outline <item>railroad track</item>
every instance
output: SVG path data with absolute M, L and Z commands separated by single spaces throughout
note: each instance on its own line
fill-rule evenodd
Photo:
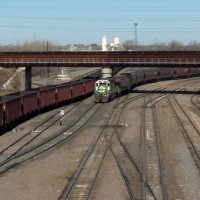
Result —
M 0 170 L 4 169 L 4 170 L 0 172 L 3 173 L 11 168 L 12 168 L 48 150 L 65 141 L 71 137 L 72 136 L 67 134 L 70 132 L 74 134 L 78 131 L 81 126 L 82 128 L 86 122 L 94 115 L 99 108 L 96 106 L 87 117 L 83 121 L 79 121 L 79 127 L 75 126 L 71 129 L 75 129 L 72 131 L 69 129 L 64 131 L 63 133 L 58 133 L 62 135 L 58 136 L 57 134 L 55 138 L 49 138 L 48 140 L 44 141 L 45 143 L 41 144 L 41 146 L 36 145 L 35 148 L 30 148 L 28 153 L 28 149 L 25 151 L 19 151 L 14 155 L 12 155 L 7 161 L 9 162 L 3 163 L 8 165 L 6 165 L 0 166 Z M 113 134 L 119 135 L 118 132 L 116 124 L 117 119 L 120 115 L 120 112 L 122 112 L 124 105 L 128 104 L 129 103 L 135 99 L 138 99 L 143 97 L 146 96 L 142 94 L 135 97 L 128 99 L 128 97 L 122 97 L 117 107 L 118 111 L 117 117 L 115 117 L 113 124 L 105 125 L 106 129 L 110 128 L 110 133 L 105 135 L 105 133 L 103 133 L 104 137 L 101 142 L 103 143 L 103 148 L 104 156 L 106 155 L 107 149 L 105 152 L 105 148 L 108 149 L 112 149 L 111 141 L 112 141 Z M 101 157 L 102 161 L 98 160 L 99 163 L 97 170 L 90 182 L 92 184 L 88 187 L 82 187 L 83 191 L 87 190 L 86 195 L 89 197 L 92 190 L 100 169 L 103 162 L 104 157 Z M 148 181 L 143 176 L 141 171 L 137 165 L 137 163 L 135 163 L 134 168 L 135 166 L 135 169 L 139 175 L 139 177 L 144 184 L 147 189 L 148 189 L 148 193 L 156 198 L 154 190 L 151 187 Z M 131 198 L 135 197 L 134 189 L 132 187 L 133 183 L 127 179 L 127 175 L 125 175 L 124 178 L 125 182 L 127 182 L 127 188 L 131 188 L 129 190 L 129 194 Z M 98 158 L 96 153 L 95 155 L 95 152 L 92 157 L 97 157 L 96 159 L 99 159 Z M 134 159 L 131 162 L 133 166 L 134 160 Z M 88 168 L 88 173 L 91 169 L 92 168 Z M 99 103 L 99 107 L 103 106 Z M 123 173 L 123 169 L 121 169 L 121 173 Z M 66 192 L 63 192 L 63 197 L 65 193 Z M 92 144 L 90 148 L 91 150 L 92 146 Z M 77 192 L 74 193 L 77 195 Z M 101 147 L 100 145 L 100 149 L 101 151 Z M 79 186 L 79 190 L 80 192 L 80 188 Z
M 143 168 L 143 174 L 144 180 L 148 180 L 148 182 L 151 186 L 153 190 L 155 193 L 154 194 L 150 193 L 149 194 L 146 192 L 146 188 L 145 181 L 143 181 L 142 198 L 143 199 L 162 199 L 166 200 L 167 198 L 167 191 L 165 182 L 163 162 L 162 161 L 162 156 L 160 151 L 159 140 L 159 132 L 157 122 L 157 116 L 154 108 L 157 102 L 165 98 L 170 98 L 171 94 L 165 94 L 167 95 L 162 95 L 153 99 L 149 95 L 149 99 L 146 104 L 145 102 L 144 105 L 144 114 L 143 121 L 144 119 L 143 144 L 143 165 L 142 170 Z M 198 82 L 194 81 L 193 83 L 189 83 L 185 86 L 180 87 L 180 88 L 175 90 L 175 91 L 184 89 L 185 88 L 196 84 L 200 82 Z
M 173 96 L 172 96 L 168 98 L 168 102 L 178 121 L 183 130 L 183 135 L 189 148 L 195 162 L 198 168 L 200 168 L 200 133 L 199 129 L 193 121 L 192 121 L 190 116 L 189 115 L 182 106 L 177 100 L 174 94 Z
M 114 127 L 115 122 L 115 118 L 119 118 L 120 114 L 121 114 L 119 109 L 116 109 L 118 102 L 124 97 L 121 97 L 114 101 L 117 101 L 110 112 L 110 113 L 101 131 L 91 145 L 88 151 L 82 160 L 82 162 L 76 172 L 71 181 L 63 192 L 60 198 L 58 199 L 72 199 L 76 198 L 81 199 L 89 199 L 89 197 L 95 182 L 100 169 L 104 159 L 108 150 L 108 146 L 107 141 L 110 141 L 114 133 L 113 127 Z
M 111 141 L 113 137 L 117 130 L 116 127 L 123 111 L 124 106 L 127 102 L 128 95 L 120 98 L 123 100 L 117 100 L 119 101 L 113 109 L 109 115 L 105 124 L 102 131 L 98 135 L 96 140 L 94 141 L 86 155 L 84 157 L 82 162 L 76 172 L 71 181 L 61 195 L 60 199 L 72 199 L 76 198 L 81 199 L 89 199 L 92 190 L 105 157 L 109 148 L 112 152 L 115 155 L 112 149 L 111 145 Z M 124 177 L 129 193 L 130 198 L 133 200 L 134 194 L 131 188 L 133 184 L 129 182 L 125 175 L 122 177 Z M 133 98 L 135 100 L 142 97 L 139 95 Z M 120 171 L 124 174 L 122 167 L 120 167 Z M 113 117 L 114 121 L 109 124 Z M 116 160 L 117 161 L 116 156 L 114 156 Z M 120 166 L 120 164 L 117 165 Z
M 66 129 L 62 130 L 48 138 L 45 138 L 42 143 L 41 141 L 39 144 L 31 145 L 38 137 L 40 137 L 45 134 L 45 131 L 48 131 L 54 124 L 58 123 L 61 119 L 59 112 L 57 112 L 57 113 L 50 116 L 33 129 L 26 133 L 15 141 L 2 150 L 0 152 L 0 174 L 5 172 L 11 168 L 12 168 L 44 152 L 62 142 L 62 134 L 64 138 L 68 138 L 71 136 L 67 133 L 71 131 Z M 82 102 L 79 102 L 79 103 L 61 108 L 65 110 L 65 115 L 70 114 L 70 112 L 76 108 Z M 83 125 L 84 124 L 78 121 L 81 120 L 81 116 L 69 126 L 68 129 L 72 128 L 77 123 L 81 124 Z M 84 113 L 82 117 L 88 113 L 94 106 L 95 108 L 95 104 L 92 104 L 91 108 L 89 108 L 89 110 Z M 26 157 L 25 155 L 32 154 L 30 153 L 34 151 L 36 151 L 33 156 L 31 155 Z M 60 140 L 60 142 L 56 142 L 53 140 Z M 72 129 L 71 133 L 74 134 Z M 44 148 L 44 149 L 43 151 L 42 148 Z M 44 147 L 46 144 L 45 148 Z
M 159 132 L 156 127 L 157 127 L 156 123 L 157 119 L 156 114 L 154 108 L 156 103 L 171 94 L 167 94 L 165 95 L 161 95 L 152 100 L 151 97 L 144 107 L 145 110 L 143 119 L 145 120 L 145 114 L 150 115 L 151 121 L 149 121 L 151 125 L 154 124 L 154 149 L 157 152 L 154 155 L 155 159 L 153 161 L 152 155 L 152 151 L 147 152 L 151 155 L 149 158 L 150 162 L 154 161 L 154 164 L 156 158 L 157 168 L 159 171 L 157 175 L 156 182 L 154 177 L 153 181 L 151 177 L 146 176 L 146 162 L 147 156 L 143 156 L 143 164 L 142 171 L 139 167 L 136 160 L 132 157 L 127 148 L 120 138 L 118 131 L 116 129 L 116 134 L 120 145 L 123 149 L 125 153 L 120 157 L 123 157 L 119 159 L 110 145 L 110 148 L 119 168 L 122 175 L 127 186 L 127 190 L 131 199 L 167 199 L 167 193 L 162 162 L 162 157 L 160 151 L 159 142 Z M 149 127 L 145 124 L 144 135 L 144 142 L 143 147 L 147 146 L 146 141 L 147 136 L 148 128 L 152 129 L 153 127 Z M 140 191 L 141 191 L 136 182 L 142 182 L 142 196 Z M 134 169 L 129 168 L 122 165 L 131 166 L 131 162 Z M 152 148 L 152 141 L 151 139 L 148 145 Z M 150 96 L 149 94 L 147 95 L 141 95 L 140 98 Z M 158 185 L 160 185 L 160 190 L 158 193 Z M 191 86 L 190 83 L 183 87 Z M 169 84 L 170 87 L 177 84 Z M 155 170 L 153 173 L 149 172 L 155 176 Z M 131 102 L 130 98 L 127 104 Z M 194 84 L 196 84 L 196 80 L 195 82 Z
M 136 185 L 134 181 L 136 180 L 135 176 L 142 181 L 147 188 L 150 195 L 152 197 L 155 199 L 159 199 L 158 194 L 155 194 L 154 190 L 149 182 L 145 178 L 144 180 L 144 175 L 133 158 L 130 155 L 124 144 L 121 141 L 120 143 L 127 152 L 129 161 L 137 172 L 137 175 L 133 175 L 124 168 L 121 163 L 125 163 L 123 162 L 116 155 L 112 147 L 112 141 L 113 135 L 117 135 L 120 142 L 120 140 L 117 128 L 120 117 L 123 110 L 123 106 L 146 95 L 141 94 L 135 97 L 128 99 L 128 96 L 119 102 L 116 107 L 118 111 L 121 110 L 119 115 L 116 118 L 115 123 L 110 129 L 109 133 L 104 132 L 107 129 L 108 125 L 107 123 L 105 124 L 102 132 L 101 132 L 91 146 L 89 150 L 86 154 L 82 160 L 82 162 L 76 172 L 71 181 L 67 186 L 60 197 L 60 199 L 72 199 L 76 198 L 81 199 L 89 199 L 90 195 L 95 183 L 105 157 L 107 153 L 108 149 L 110 149 L 120 170 L 126 184 L 129 195 L 131 199 L 137 198 L 136 190 L 134 189 Z M 163 177 L 162 184 L 162 188 L 164 188 L 162 193 L 163 199 L 167 199 L 166 196 L 166 192 L 164 178 L 163 173 L 164 175 L 161 158 L 159 158 L 159 167 L 162 171 L 161 173 Z M 114 111 L 114 109 L 108 117 L 108 122 Z M 162 99 L 159 96 L 154 103 Z M 163 99 L 168 95 L 161 95 Z
M 60 198 L 61 199 L 71 199 L 76 198 L 83 199 L 88 199 L 92 190 L 94 184 L 108 149 L 112 149 L 111 150 L 114 155 L 114 152 L 111 147 L 110 143 L 114 134 L 117 130 L 116 128 L 124 107 L 127 103 L 127 101 L 128 95 L 124 97 L 121 97 L 122 100 L 117 100 L 119 101 L 116 106 L 115 105 L 112 111 L 111 111 L 102 131 L 101 131 L 97 137 L 97 139 L 93 142 L 92 146 L 89 151 L 84 157 L 82 162 L 76 172 L 71 181 L 63 192 Z M 133 184 L 132 184 L 126 179 L 125 181 L 128 189 L 131 200 L 134 196 L 134 194 L 131 188 Z M 134 101 L 138 99 L 143 97 L 145 95 L 138 95 L 132 98 L 131 97 L 131 101 Z M 108 124 L 112 117 L 116 118 L 113 125 L 108 125 Z M 125 172 L 123 174 L 122 170 L 123 172 L 122 166 L 120 169 L 123 175 Z M 150 189 L 151 190 L 150 186 L 147 184 Z M 130 98 L 128 102 L 129 103 L 130 102 Z M 117 162 L 117 159 L 115 155 L 116 160 Z M 113 115 L 117 115 L 117 117 L 115 116 Z M 87 177 L 89 178 L 84 178 Z M 124 178 L 125 179 L 125 175 Z
M 23 148 L 22 145 L 18 150 L 14 152 L 5 159 L 5 157 L 3 157 L 0 166 L 0 174 L 4 173 L 10 169 L 36 156 L 41 154 L 63 142 L 75 135 L 75 133 L 89 121 L 89 120 L 96 112 L 102 105 L 102 104 L 97 105 L 93 104 L 83 113 L 83 114 L 68 126 L 67 126 L 63 128 L 55 134 L 50 137 L 45 139 L 41 143 L 34 146 L 25 150 L 22 149 L 28 144 L 34 140 L 32 139 L 28 141 L 29 142 L 23 144 Z M 21 140 L 19 140 L 14 144 L 9 146 L 2 154 L 6 152 L 9 148 L 14 149 L 13 145 L 17 145 L 21 143 Z
M 191 102 L 199 111 L 200 109 L 200 104 L 199 97 L 200 99 L 199 95 L 196 95 L 196 94 L 192 96 L 191 98 Z
M 54 114 L 49 116 L 43 121 L 33 129 L 29 131 L 12 143 L 2 150 L 0 152 L 0 166 L 18 153 L 25 147 L 29 144 L 35 139 L 43 134 L 45 130 L 49 129 L 52 126 L 60 120 L 60 116 L 59 112 L 57 112 Z M 74 109 L 80 104 L 80 102 L 69 106 L 62 107 L 65 112 L 65 116 L 66 115 L 72 111 Z
M 165 183 L 164 172 L 162 162 L 162 158 L 160 150 L 159 141 L 159 132 L 157 126 L 157 120 L 156 113 L 154 109 L 156 102 L 159 101 L 167 96 L 168 95 L 163 95 L 155 98 L 153 100 L 151 95 L 149 95 L 147 99 L 144 99 L 143 121 L 144 123 L 143 136 L 142 153 L 143 157 L 142 166 L 142 175 L 145 181 L 143 182 L 142 187 L 142 199 L 152 199 L 152 197 L 155 199 L 161 199 L 165 200 L 167 199 L 167 195 Z M 154 192 L 153 194 L 148 192 L 146 188 L 146 185 L 144 184 L 147 179 L 150 186 L 151 185 L 152 189 Z

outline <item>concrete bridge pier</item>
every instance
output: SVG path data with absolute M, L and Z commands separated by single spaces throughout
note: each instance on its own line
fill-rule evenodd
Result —
M 25 90 L 31 90 L 32 78 L 32 68 L 30 67 L 26 67 L 25 72 Z
M 119 67 L 114 67 L 112 70 L 112 74 L 115 75 L 123 68 Z
M 108 68 L 110 67 L 106 68 L 102 68 L 102 78 L 104 79 L 105 78 L 112 77 L 112 68 Z

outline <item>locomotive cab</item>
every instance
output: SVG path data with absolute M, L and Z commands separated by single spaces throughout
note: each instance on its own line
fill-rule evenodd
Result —
M 115 84 L 114 79 L 109 79 L 111 80 L 105 79 L 104 80 L 100 80 L 96 81 L 95 85 L 94 98 L 94 102 L 108 102 L 112 96 L 115 90 Z

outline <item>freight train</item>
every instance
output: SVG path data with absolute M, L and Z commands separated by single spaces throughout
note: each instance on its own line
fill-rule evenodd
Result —
M 35 89 L 31 91 L 24 91 L 0 97 L 0 135 L 7 130 L 19 123 L 43 111 L 69 103 L 75 101 L 77 101 L 93 94 L 94 90 L 94 87 L 96 79 L 84 79 L 70 83 L 52 86 Z
M 182 78 L 196 75 L 200 74 L 200 68 L 158 68 L 152 69 L 154 68 L 150 69 L 146 69 L 138 71 L 126 73 L 122 73 L 122 74 L 96 81 L 95 86 L 94 97 L 94 101 L 95 103 L 102 102 L 107 102 L 116 97 L 124 93 L 125 93 L 129 92 L 132 88 L 142 84 L 164 80 L 175 78 Z
M 17 124 L 43 111 L 69 103 L 75 101 L 77 101 L 93 94 L 94 92 L 94 102 L 107 102 L 113 97 L 120 95 L 129 91 L 134 87 L 141 84 L 174 78 L 188 77 L 194 75 L 200 74 L 200 68 L 192 68 L 184 69 L 186 68 L 164 69 L 160 68 L 158 69 L 146 69 L 135 72 L 126 73 L 119 75 L 106 79 L 96 81 L 96 79 L 84 79 L 70 83 L 40 88 L 29 91 L 25 91 L 12 94 L 0 97 L 0 135 L 4 132 Z

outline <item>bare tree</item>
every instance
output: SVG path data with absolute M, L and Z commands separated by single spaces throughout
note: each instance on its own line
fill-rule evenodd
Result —
M 184 44 L 181 42 L 176 40 L 172 40 L 174 41 L 169 42 L 168 47 L 169 47 L 169 51 L 183 51 L 184 49 Z
M 195 41 L 191 41 L 188 45 L 188 50 L 195 51 L 200 51 L 200 43 L 198 43 L 198 42 L 194 40 Z
M 123 46 L 125 50 L 134 50 L 135 44 L 133 40 L 127 40 L 123 42 L 122 45 Z

